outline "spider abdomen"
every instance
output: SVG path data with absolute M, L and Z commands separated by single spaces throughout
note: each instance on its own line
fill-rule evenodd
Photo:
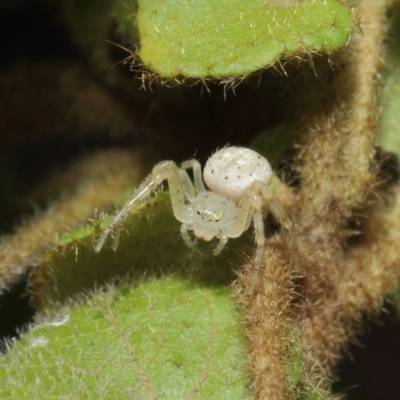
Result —
M 272 170 L 268 161 L 258 153 L 250 149 L 241 147 L 225 147 L 212 155 L 207 162 L 204 171 L 203 177 L 206 184 L 211 191 L 227 197 L 237 203 L 246 193 L 253 183 L 258 182 L 268 186 L 272 178 Z

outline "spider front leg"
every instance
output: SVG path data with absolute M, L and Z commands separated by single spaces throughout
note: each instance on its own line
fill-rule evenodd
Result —
M 267 187 L 261 187 L 261 192 L 262 190 L 263 197 L 266 201 L 270 210 L 273 214 L 280 224 L 284 226 L 288 232 L 293 232 L 294 228 L 293 222 L 288 215 L 284 210 L 278 201 L 273 195 Z
M 251 206 L 250 207 L 253 211 L 253 220 L 255 236 L 256 246 L 257 246 L 254 261 L 254 269 L 252 279 L 250 284 L 247 290 L 247 294 L 250 295 L 252 294 L 257 284 L 259 277 L 262 265 L 262 260 L 265 248 L 265 238 L 263 217 L 262 210 L 262 200 L 258 190 L 257 191 L 255 188 L 250 191 L 250 195 L 248 197 L 251 202 Z
M 280 204 L 265 185 L 257 181 L 251 185 L 246 194 L 240 201 L 237 207 L 237 214 L 235 222 L 231 229 L 229 237 L 237 237 L 248 228 L 252 216 L 254 227 L 255 239 L 257 247 L 254 259 L 254 273 L 250 284 L 247 290 L 247 294 L 251 295 L 257 284 L 262 266 L 263 255 L 265 248 L 265 239 L 263 217 L 262 207 L 265 200 L 271 212 L 278 221 L 289 233 L 293 247 L 295 244 L 294 227 L 291 220 Z M 295 258 L 295 263 L 297 262 Z
M 156 165 L 150 174 L 142 183 L 132 196 L 123 206 L 121 210 L 110 223 L 103 232 L 95 247 L 95 252 L 98 253 L 103 246 L 109 234 L 115 229 L 117 230 L 112 247 L 112 251 L 116 251 L 118 245 L 119 233 L 123 226 L 131 210 L 139 203 L 150 195 L 164 180 L 168 181 L 171 197 L 171 201 L 174 214 L 177 219 L 184 223 L 191 223 L 190 219 L 187 214 L 185 204 L 187 192 L 190 188 L 191 184 L 190 180 L 186 172 L 178 169 L 175 163 L 171 161 L 165 161 Z M 192 191 L 194 192 L 193 186 Z
M 256 245 L 257 245 L 256 252 L 254 260 L 254 270 L 252 280 L 247 290 L 247 294 L 251 294 L 256 286 L 259 278 L 260 272 L 262 265 L 262 260 L 265 248 L 265 239 L 263 219 L 261 210 L 256 209 L 258 210 L 254 212 L 253 218 L 255 235 Z
M 221 251 L 229 238 L 238 238 L 242 233 L 248 229 L 253 218 L 255 234 L 255 239 L 257 247 L 254 262 L 254 276 L 247 293 L 253 292 L 262 263 L 262 256 L 264 252 L 265 244 L 264 228 L 262 210 L 262 199 L 260 191 L 257 187 L 259 185 L 252 185 L 245 195 L 239 202 L 236 207 L 236 215 L 233 223 L 220 239 L 220 242 L 214 251 L 215 256 Z
M 213 255 L 215 256 L 219 255 L 225 246 L 230 237 L 227 236 L 222 236 L 220 239 L 220 241 L 217 246 L 213 251 Z
M 267 203 L 270 210 L 279 223 L 286 229 L 289 235 L 290 240 L 292 248 L 294 252 L 294 263 L 296 269 L 298 266 L 297 243 L 296 242 L 295 228 L 293 223 L 289 216 L 282 207 L 278 201 L 273 195 L 267 187 L 261 187 L 261 192 L 262 190 L 263 197 Z
M 262 210 L 262 199 L 267 202 L 269 209 L 280 224 L 288 231 L 293 249 L 295 250 L 296 248 L 294 229 L 293 222 L 277 200 L 270 191 L 270 189 L 262 184 L 257 183 L 250 189 L 250 193 L 252 193 L 254 213 L 253 217 L 256 243 L 257 243 L 257 247 L 254 264 L 255 264 L 255 269 L 252 281 L 247 290 L 248 295 L 252 293 L 257 283 L 262 265 L 262 259 L 265 247 L 265 240 L 263 219 Z M 297 266 L 297 254 L 295 251 L 295 266 Z
M 195 159 L 191 159 L 186 161 L 181 164 L 181 168 L 185 170 L 188 169 L 192 168 L 193 172 L 193 176 L 197 193 L 198 194 L 202 192 L 206 191 L 206 189 L 204 185 L 201 171 L 201 167 L 200 163 L 196 160 Z
M 187 224 L 183 223 L 180 230 L 181 232 L 181 234 L 184 240 L 186 245 L 190 248 L 193 248 L 195 244 L 194 243 L 191 239 L 189 233 L 188 235 L 188 230 L 193 230 L 192 224 Z

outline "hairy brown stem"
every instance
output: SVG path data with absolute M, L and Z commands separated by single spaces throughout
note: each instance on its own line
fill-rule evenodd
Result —
M 321 393 L 328 389 L 332 371 L 348 341 L 355 331 L 355 322 L 360 322 L 360 312 L 355 310 L 351 298 L 347 298 L 342 289 L 349 279 L 348 272 L 354 265 L 347 251 L 348 239 L 352 233 L 347 226 L 349 221 L 366 202 L 376 182 L 376 175 L 374 142 L 377 129 L 378 109 L 377 93 L 379 89 L 378 80 L 382 56 L 382 42 L 385 31 L 385 10 L 381 3 L 373 0 L 365 0 L 357 7 L 362 21 L 362 36 L 355 37 L 351 46 L 351 56 L 344 60 L 343 71 L 337 73 L 334 79 L 334 91 L 329 103 L 329 109 L 318 114 L 299 157 L 303 167 L 301 172 L 304 184 L 298 199 L 301 208 L 297 222 L 305 279 L 305 300 L 301 307 L 299 323 L 306 360 L 304 367 L 304 379 L 321 388 Z M 363 266 L 361 273 L 366 278 Z
M 400 271 L 400 255 L 398 248 L 400 241 L 400 234 L 397 223 L 400 219 L 400 187 L 396 187 L 394 201 L 389 204 L 374 204 L 371 210 L 366 224 L 364 238 L 360 243 L 349 250 L 345 269 L 337 293 L 338 303 L 348 305 L 348 314 L 350 318 L 356 319 L 362 311 L 374 312 L 380 309 L 385 296 L 395 291 L 398 286 L 398 278 Z
M 246 332 L 249 339 L 249 346 L 255 390 L 255 399 L 265 399 L 278 400 L 290 398 L 290 376 L 288 367 L 291 363 L 290 354 L 293 326 L 293 307 L 292 303 L 295 296 L 293 278 L 291 274 L 291 263 L 287 256 L 290 252 L 288 246 L 276 237 L 269 241 L 269 245 L 264 254 L 265 268 L 258 278 L 256 288 L 249 299 L 241 298 L 242 302 L 246 304 Z M 247 274 L 240 277 L 242 282 L 246 288 L 253 280 L 253 271 L 250 267 Z

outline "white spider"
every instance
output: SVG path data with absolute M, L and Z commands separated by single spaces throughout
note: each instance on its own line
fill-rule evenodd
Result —
M 215 237 L 219 239 L 219 243 L 214 250 L 214 255 L 218 255 L 223 249 L 229 238 L 236 238 L 248 229 L 253 219 L 257 247 L 254 264 L 256 278 L 261 265 L 265 242 L 262 207 L 266 204 L 275 217 L 289 232 L 293 241 L 293 225 L 290 219 L 279 203 L 271 193 L 269 187 L 272 177 L 272 170 L 268 161 L 255 151 L 241 147 L 225 147 L 212 155 L 207 162 L 202 179 L 200 163 L 194 159 L 183 162 L 180 168 L 172 161 L 164 161 L 157 164 L 152 171 L 105 229 L 97 243 L 95 249 L 96 253 L 100 251 L 106 239 L 113 229 L 117 228 L 112 249 L 116 250 L 119 238 L 119 233 L 131 209 L 148 196 L 164 181 L 168 181 L 174 216 L 181 222 L 181 233 L 186 244 L 193 247 L 188 231 L 192 231 L 196 237 L 208 241 Z M 194 185 L 187 172 L 188 168 L 193 170 Z M 255 279 L 248 290 L 252 291 L 255 285 Z M 204 187 L 203 178 L 208 188 Z

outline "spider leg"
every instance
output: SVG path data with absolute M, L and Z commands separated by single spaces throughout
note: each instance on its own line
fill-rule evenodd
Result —
M 178 220 L 184 223 L 191 221 L 186 212 L 185 197 L 185 192 L 180 171 L 174 162 L 170 161 L 165 161 L 156 165 L 153 169 L 151 173 L 143 182 L 129 200 L 123 206 L 121 210 L 110 223 L 103 232 L 95 247 L 95 252 L 98 253 L 104 244 L 108 236 L 114 229 L 118 229 L 111 249 L 115 251 L 118 244 L 119 232 L 122 228 L 126 219 L 133 208 L 139 203 L 150 195 L 152 191 L 156 189 L 164 180 L 168 181 L 171 197 L 171 201 L 174 214 Z
M 287 231 L 291 242 L 292 248 L 294 252 L 294 260 L 295 266 L 297 269 L 298 264 L 297 247 L 295 231 L 294 225 L 292 221 L 288 215 L 284 210 L 276 198 L 272 194 L 269 189 L 265 187 L 261 187 L 261 192 L 262 190 L 263 197 L 266 201 L 270 210 L 274 216 L 278 221 Z
M 191 180 L 188 174 L 185 170 L 181 169 L 179 171 L 181 179 L 183 189 L 187 198 L 189 201 L 193 200 L 196 196 L 195 189 Z
M 188 230 L 192 230 L 192 228 L 191 224 L 187 224 L 183 223 L 181 226 L 181 233 L 183 238 L 185 242 L 188 247 L 192 248 L 194 247 L 194 243 L 191 239 L 188 233 Z
M 263 197 L 266 201 L 270 210 L 281 225 L 283 225 L 289 232 L 293 231 L 294 227 L 292 221 L 288 215 L 284 210 L 278 201 L 273 195 L 267 187 L 261 186 L 261 190 Z
M 186 169 L 184 170 L 192 168 L 193 170 L 193 174 L 195 185 L 195 186 L 197 193 L 200 193 L 206 191 L 203 181 L 200 162 L 196 161 L 198 160 L 193 159 L 185 161 L 181 164 L 181 168 Z
M 125 203 L 120 211 L 113 219 L 103 232 L 95 247 L 94 251 L 97 253 L 101 250 L 109 234 L 117 227 L 117 232 L 113 241 L 112 250 L 116 251 L 118 244 L 119 237 L 119 233 L 123 226 L 125 221 L 128 216 L 131 209 L 135 207 L 139 202 L 149 196 L 152 191 L 161 183 L 156 181 L 151 174 L 141 185 L 131 198 Z
M 257 247 L 254 262 L 254 274 L 247 292 L 250 295 L 253 291 L 257 282 L 262 263 L 262 258 L 265 246 L 265 240 L 262 207 L 262 198 L 258 183 L 251 186 L 247 192 L 246 196 L 241 199 L 238 204 L 235 220 L 232 226 L 229 228 L 228 237 L 233 238 L 239 237 L 243 232 L 247 230 L 252 220 L 253 220 L 255 235 L 255 239 Z M 213 253 L 216 254 L 217 250 L 221 251 L 226 242 L 221 241 Z
M 265 247 L 265 239 L 263 218 L 262 209 L 262 200 L 259 194 L 256 192 L 250 197 L 252 198 L 253 220 L 255 236 L 256 246 L 257 244 L 256 252 L 254 260 L 254 270 L 251 282 L 247 290 L 247 294 L 252 294 L 257 284 L 262 264 L 262 258 L 264 253 Z
M 213 255 L 216 256 L 222 251 L 227 242 L 229 238 L 228 236 L 222 236 L 220 239 L 219 243 L 215 249 L 213 251 Z
M 227 236 L 230 238 L 236 238 L 240 236 L 243 232 L 247 230 L 251 222 L 252 210 L 252 202 L 249 195 L 240 200 L 237 206 L 236 212 L 236 216 L 234 222 L 227 232 Z

